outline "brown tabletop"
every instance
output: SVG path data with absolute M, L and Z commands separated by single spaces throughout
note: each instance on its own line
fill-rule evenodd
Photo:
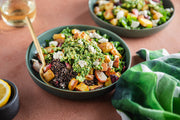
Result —
M 19 28 L 10 27 L 5 24 L 0 17 L 0 78 L 7 79 L 13 82 L 17 85 L 19 91 L 20 103 L 20 109 L 17 115 L 13 120 L 121 120 L 120 116 L 117 114 L 115 109 L 111 104 L 111 100 L 112 92 L 100 97 L 94 99 L 78 101 L 70 100 L 61 98 L 48 93 L 35 84 L 29 75 L 26 66 L 25 61 L 25 57 L 26 51 L 28 47 L 32 41 L 29 31 L 27 27 Z M 90 16 L 88 8 L 88 0 L 36 0 L 37 10 L 37 15 L 35 20 L 33 24 L 36 34 L 38 35 L 47 30 L 58 26 L 78 24 L 83 24 L 97 26 Z M 171 0 L 174 4 L 175 8 L 175 14 L 174 18 L 170 24 L 166 28 L 160 32 L 152 36 L 143 38 L 133 39 L 127 38 L 123 38 L 129 47 L 132 55 L 132 66 L 142 61 L 141 59 L 136 56 L 136 52 L 141 48 L 146 48 L 151 50 L 155 50 L 164 48 L 168 50 L 169 53 L 173 53 L 180 52 L 180 42 L 179 38 L 180 32 L 180 14 L 177 12 L 180 12 L 180 0 Z

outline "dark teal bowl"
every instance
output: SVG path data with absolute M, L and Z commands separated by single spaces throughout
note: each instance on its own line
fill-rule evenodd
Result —
M 93 10 L 94 6 L 94 4 L 95 4 L 97 0 L 89 0 L 89 9 L 91 17 L 92 17 L 96 24 L 97 24 L 102 27 L 112 31 L 121 36 L 122 37 L 138 38 L 142 37 L 146 37 L 154 34 L 160 31 L 166 27 L 172 20 L 174 16 L 174 10 L 171 17 L 168 21 L 165 22 L 165 23 L 153 28 L 137 30 L 132 30 L 126 29 L 122 27 L 118 26 L 114 26 L 109 23 L 106 22 L 102 20 L 94 14 Z M 173 8 L 175 10 L 173 5 L 171 1 L 169 0 L 163 0 L 164 9 L 165 8 Z
M 106 93 L 112 91 L 115 86 L 116 82 L 111 85 L 110 86 L 95 90 L 86 92 L 77 91 L 73 91 L 61 89 L 47 84 L 43 82 L 38 74 L 33 70 L 31 60 L 34 57 L 36 49 L 34 43 L 32 42 L 27 50 L 26 55 L 26 65 L 28 69 L 30 75 L 34 82 L 43 89 L 50 93 L 64 98 L 75 99 L 84 99 L 91 98 L 103 95 Z M 110 31 L 99 27 L 83 25 L 73 25 L 69 26 L 63 26 L 51 29 L 45 32 L 38 36 L 39 43 L 42 45 L 45 44 L 45 40 L 50 39 L 52 38 L 53 34 L 58 33 L 59 33 L 64 29 L 68 27 L 71 29 L 75 28 L 81 30 L 87 30 L 94 29 L 99 30 L 101 34 L 106 34 L 114 41 L 119 41 L 125 50 L 126 67 L 129 68 L 131 64 L 131 56 L 130 51 L 128 47 L 124 41 L 118 36 Z
M 11 120 L 15 117 L 19 110 L 19 99 L 18 90 L 15 84 L 12 82 L 8 80 L 2 79 L 5 81 L 10 85 L 11 89 L 11 95 L 7 104 L 4 106 L 0 108 L 0 120 Z

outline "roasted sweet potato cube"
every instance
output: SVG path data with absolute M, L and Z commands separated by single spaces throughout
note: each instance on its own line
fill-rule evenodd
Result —
M 114 18 L 115 19 L 111 19 L 110 22 L 112 25 L 116 26 L 118 23 L 118 19 Z
M 108 68 L 108 70 L 104 73 L 108 76 L 113 75 L 117 72 L 115 72 L 114 69 Z
M 80 30 L 76 29 L 72 29 L 72 34 L 80 33 Z
M 112 10 L 106 10 L 103 14 L 104 18 L 107 20 L 113 19 L 114 17 Z
M 151 8 L 150 10 L 151 14 L 154 14 L 152 15 L 156 14 L 157 11 Z
M 83 32 L 79 33 L 81 32 L 73 32 L 75 33 L 73 37 L 74 39 L 78 39 L 77 38 L 89 40 L 90 38 L 84 31 Z
M 100 71 L 107 71 L 108 69 L 108 64 L 106 63 L 102 63 L 102 65 L 101 65 L 103 69 Z
M 108 77 L 105 83 L 105 86 L 108 86 L 112 84 L 111 78 L 109 77 Z
M 63 39 L 64 40 L 65 39 L 65 35 L 60 33 L 61 34 L 55 34 L 53 35 L 53 39 Z
M 99 85 L 91 85 L 93 86 L 89 86 L 90 91 L 91 90 L 93 90 L 103 87 Z
M 99 48 L 104 52 L 102 53 L 109 53 L 113 48 L 113 44 L 110 42 L 103 42 L 105 43 L 98 44 Z
M 164 17 L 163 16 L 161 13 L 157 12 L 153 15 L 153 19 L 156 20 L 162 18 L 160 17 Z
M 52 80 L 55 76 L 51 69 L 50 69 L 43 74 L 44 79 L 48 82 Z
M 76 86 L 75 89 L 75 90 L 80 91 L 89 91 L 89 87 L 84 83 L 82 82 Z
M 96 6 L 94 9 L 94 13 L 97 15 L 100 11 L 100 7 Z
M 150 20 L 143 18 L 139 18 L 138 16 L 138 20 L 143 27 L 152 27 L 153 25 L 153 24 Z
M 92 75 L 89 74 L 84 77 L 88 80 L 93 80 L 94 79 L 94 75 L 90 74 Z
M 74 90 L 74 89 L 77 85 L 78 84 L 78 80 L 74 78 L 72 78 L 69 83 L 68 86 L 69 91 L 70 90 Z
M 109 63 L 111 60 L 111 59 L 109 55 L 105 55 L 105 60 L 104 61 L 105 63 Z
M 119 67 L 119 56 L 116 56 L 114 60 L 113 65 L 116 69 L 117 68 Z
M 104 73 L 104 72 L 97 70 L 95 70 L 95 76 L 99 82 L 105 83 L 104 82 L 106 81 L 107 77 Z
M 115 47 L 110 51 L 113 56 L 117 56 L 116 55 L 120 57 L 118 58 L 122 58 L 122 55 L 118 52 L 116 48 Z
M 80 34 L 81 33 L 75 33 L 73 36 L 74 40 L 75 39 L 79 38 Z
M 104 6 L 104 9 L 107 10 L 112 10 L 114 6 L 115 5 L 111 2 L 108 2 L 110 3 L 106 3 Z
M 81 31 L 80 38 L 83 39 L 89 40 L 90 39 L 89 35 L 88 35 L 83 31 L 82 33 Z

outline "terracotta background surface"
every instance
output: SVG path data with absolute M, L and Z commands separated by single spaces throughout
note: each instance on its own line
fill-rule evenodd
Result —
M 48 93 L 36 85 L 30 77 L 27 70 L 25 62 L 25 57 L 26 51 L 28 47 L 32 41 L 29 31 L 27 27 L 19 28 L 10 27 L 5 24 L 0 17 L 0 78 L 8 79 L 15 83 L 18 87 L 20 100 L 20 109 L 17 115 L 13 120 L 119 120 L 121 119 L 111 104 L 111 97 L 112 93 L 107 94 L 103 96 L 93 99 L 80 101 L 76 101 L 64 99 L 55 96 Z M 37 15 L 35 20 L 33 24 L 36 34 L 38 35 L 47 30 L 58 26 L 78 24 L 83 24 L 97 26 L 90 16 L 88 8 L 88 0 L 36 0 L 37 10 Z M 174 18 L 170 24 L 166 28 L 160 32 L 152 36 L 143 38 L 133 39 L 127 38 L 123 38 L 129 47 L 132 55 L 132 66 L 142 61 L 139 57 L 136 56 L 136 52 L 141 48 L 146 48 L 151 50 L 155 50 L 165 48 L 167 49 L 169 53 L 173 53 L 180 52 L 180 42 L 179 38 L 180 32 L 180 0 L 171 0 L 174 4 L 175 8 L 175 14 Z

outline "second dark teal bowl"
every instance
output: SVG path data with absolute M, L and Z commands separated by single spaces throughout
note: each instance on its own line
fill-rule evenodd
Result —
M 160 31 L 166 27 L 172 20 L 174 16 L 174 11 L 172 14 L 171 18 L 163 24 L 160 25 L 156 27 L 147 29 L 133 30 L 126 29 L 122 27 L 118 26 L 114 26 L 109 23 L 106 22 L 102 20 L 94 14 L 93 10 L 94 8 L 94 4 L 95 4 L 97 0 L 89 0 L 89 8 L 90 14 L 92 18 L 95 22 L 97 24 L 102 27 L 112 31 L 121 36 L 122 37 L 138 38 L 142 37 L 146 37 L 154 34 Z M 164 9 L 165 8 L 173 8 L 174 10 L 174 7 L 171 1 L 169 0 L 163 0 Z
M 26 65 L 28 69 L 30 75 L 34 82 L 40 87 L 50 93 L 64 98 L 75 99 L 84 99 L 91 98 L 103 95 L 108 92 L 109 92 L 114 89 L 116 82 L 111 85 L 110 86 L 95 90 L 86 92 L 77 91 L 73 91 L 61 89 L 47 84 L 43 82 L 38 74 L 33 70 L 31 62 L 31 59 L 34 57 L 36 49 L 34 43 L 32 42 L 28 48 L 26 54 Z M 81 30 L 87 30 L 94 29 L 99 30 L 101 34 L 106 34 L 110 37 L 112 41 L 119 41 L 124 49 L 125 49 L 125 59 L 126 67 L 129 68 L 131 64 L 131 56 L 130 51 L 126 43 L 117 35 L 110 31 L 99 27 L 83 25 L 73 25 L 69 26 L 63 26 L 51 29 L 45 32 L 38 36 L 38 38 L 40 45 L 41 45 L 45 44 L 45 40 L 51 39 L 54 33 L 59 33 L 64 29 L 68 27 L 71 29 L 75 29 L 74 28 Z

